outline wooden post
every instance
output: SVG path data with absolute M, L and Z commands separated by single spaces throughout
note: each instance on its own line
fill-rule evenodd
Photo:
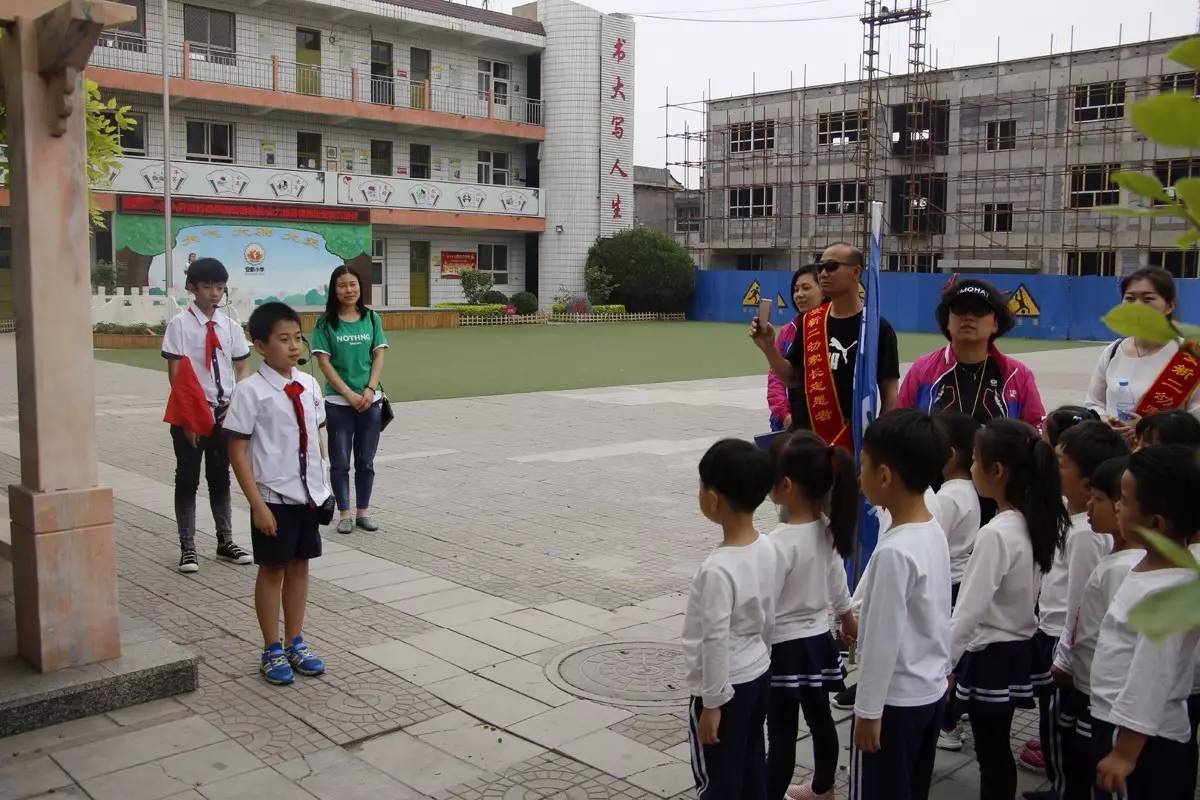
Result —
M 182 78 L 185 80 L 189 80 L 191 71 L 190 64 L 191 64 L 190 55 L 190 42 L 185 40 L 183 44 L 182 57 Z M 165 48 L 166 44 L 164 41 L 163 45 Z
M 358 79 L 358 69 L 351 67 L 351 98 L 352 102 L 357 102 L 359 98 Z
M 280 91 L 280 63 L 278 55 L 272 55 L 272 89 L 275 93 Z

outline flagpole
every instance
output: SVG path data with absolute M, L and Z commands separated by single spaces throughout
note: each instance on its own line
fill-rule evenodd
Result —
M 168 0 L 162 0 L 160 7 L 160 41 L 162 61 L 162 104 L 163 126 L 162 142 L 163 148 L 164 243 L 165 292 L 168 299 L 172 297 L 173 281 L 173 245 L 171 204 L 172 206 L 170 130 L 171 125 L 170 110 L 170 81 L 168 39 Z M 167 307 L 169 316 L 174 306 L 168 301 Z

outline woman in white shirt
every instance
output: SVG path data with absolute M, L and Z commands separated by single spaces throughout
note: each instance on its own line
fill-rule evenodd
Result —
M 1118 341 L 1106 348 L 1095 369 L 1088 391 L 1086 406 L 1099 414 L 1132 443 L 1138 418 L 1137 413 L 1130 413 L 1128 419 L 1121 419 L 1118 410 L 1120 382 L 1127 381 L 1133 405 L 1140 404 L 1177 354 L 1180 346 L 1176 343 L 1158 344 L 1130 337 Z M 1172 276 L 1161 268 L 1147 267 L 1124 276 L 1120 285 L 1123 303 L 1143 303 L 1169 316 L 1177 309 L 1177 292 Z M 1170 407 L 1159 407 L 1154 410 L 1182 408 L 1200 417 L 1200 392 L 1193 391 L 1196 385 L 1184 380 L 1178 397 Z

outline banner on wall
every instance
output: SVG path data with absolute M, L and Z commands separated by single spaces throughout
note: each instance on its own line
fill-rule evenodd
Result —
M 473 251 L 444 251 L 440 252 L 440 274 L 442 278 L 453 279 L 459 278 L 463 269 L 477 269 L 477 253 Z

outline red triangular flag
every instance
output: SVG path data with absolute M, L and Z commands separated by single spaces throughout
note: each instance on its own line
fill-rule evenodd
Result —
M 209 436 L 216 422 L 213 411 L 199 382 L 189 358 L 185 356 L 179 360 L 179 366 L 168 400 L 163 422 L 180 427 L 189 432 L 201 436 Z

